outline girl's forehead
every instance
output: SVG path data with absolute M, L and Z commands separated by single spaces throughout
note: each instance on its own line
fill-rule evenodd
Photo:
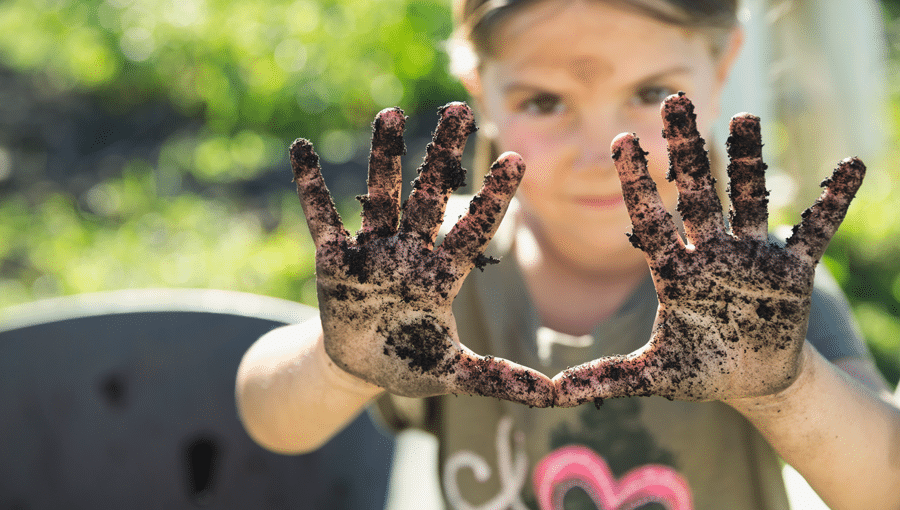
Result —
M 506 67 L 511 71 L 546 70 L 562 71 L 583 83 L 604 79 L 613 75 L 622 76 L 652 72 L 656 69 L 689 66 L 700 58 L 711 58 L 703 36 L 680 27 L 665 24 L 649 17 L 616 8 L 603 2 L 578 2 L 571 4 L 553 1 L 540 2 L 517 13 L 502 24 L 495 33 L 494 56 L 487 58 Z
M 521 8 L 501 22 L 493 34 L 493 47 L 501 51 L 524 40 L 544 40 L 548 39 L 564 41 L 577 48 L 579 42 L 591 40 L 591 44 L 598 39 L 612 40 L 617 39 L 649 40 L 684 38 L 700 35 L 700 32 L 693 32 L 689 29 L 668 24 L 648 16 L 601 1 L 586 2 L 582 1 L 569 2 L 556 0 L 533 3 Z

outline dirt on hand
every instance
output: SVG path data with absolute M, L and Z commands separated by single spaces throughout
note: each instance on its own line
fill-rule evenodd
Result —
M 405 153 L 402 135 L 406 118 L 400 108 L 382 110 L 374 121 L 367 194 L 359 198 L 363 206 L 362 228 L 352 237 L 345 229 L 322 177 L 318 159 L 309 141 L 298 138 L 291 146 L 290 155 L 297 189 L 316 248 L 317 291 L 327 354 L 344 370 L 396 394 L 417 397 L 452 393 L 485 395 L 541 407 L 554 404 L 556 390 L 546 375 L 503 359 L 477 355 L 459 341 L 451 305 L 469 271 L 493 262 L 482 253 L 499 225 L 526 167 L 515 153 L 503 154 L 494 164 L 481 190 L 472 200 L 468 211 L 435 249 L 434 242 L 443 218 L 449 194 L 464 183 L 465 171 L 459 164 L 466 139 L 476 129 L 471 109 L 463 103 L 450 103 L 439 110 L 440 119 L 408 200 L 401 206 L 401 158 Z
M 727 230 L 691 102 L 682 93 L 668 97 L 661 107 L 670 161 L 669 179 L 675 181 L 679 191 L 678 210 L 684 222 L 685 243 L 662 202 L 647 169 L 646 155 L 633 134 L 620 134 L 611 145 L 633 227 L 631 242 L 645 252 L 660 302 L 651 340 L 641 349 L 628 355 L 600 359 L 569 369 L 555 377 L 558 406 L 572 406 L 616 397 L 656 395 L 679 400 L 723 400 L 771 394 L 788 387 L 798 375 L 801 349 L 805 340 L 815 267 L 845 215 L 866 171 L 862 162 L 854 158 L 841 161 L 817 202 L 807 210 L 784 247 L 768 239 L 767 202 L 758 118 L 744 113 L 732 118 L 728 142 L 731 212 Z

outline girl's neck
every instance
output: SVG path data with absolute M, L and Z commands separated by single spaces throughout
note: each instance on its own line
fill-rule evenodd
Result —
M 635 250 L 637 257 L 617 258 L 617 263 L 609 268 L 581 268 L 573 264 L 546 242 L 542 242 L 539 235 L 524 222 L 518 222 L 514 255 L 523 275 L 529 293 L 540 317 L 542 325 L 565 334 L 580 336 L 591 333 L 600 323 L 614 315 L 634 292 L 647 275 L 648 270 L 642 255 Z

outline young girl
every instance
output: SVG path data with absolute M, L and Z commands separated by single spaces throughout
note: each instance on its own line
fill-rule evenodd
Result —
M 751 241 L 732 244 L 712 209 L 700 215 L 684 211 L 709 194 L 711 183 L 673 161 L 673 183 L 665 179 L 667 140 L 674 149 L 700 141 L 685 124 L 709 140 L 723 85 L 742 42 L 733 2 L 524 0 L 500 2 L 458 1 L 457 21 L 479 60 L 462 78 L 480 115 L 484 139 L 506 152 L 493 167 L 481 193 L 437 248 L 431 249 L 448 191 L 461 183 L 457 166 L 464 138 L 472 131 L 471 113 L 460 103 L 446 107 L 414 191 L 398 221 L 402 112 L 387 109 L 376 119 L 363 227 L 355 240 L 348 239 L 329 201 L 310 145 L 300 140 L 290 149 L 297 183 L 315 242 L 321 320 L 282 328 L 260 339 L 246 354 L 237 377 L 238 410 L 251 436 L 271 450 L 298 453 L 316 449 L 371 402 L 392 428 L 419 427 L 438 435 L 441 484 L 450 509 L 586 508 L 771 509 L 787 507 L 777 454 L 794 466 L 833 509 L 900 508 L 900 415 L 858 336 L 843 298 L 821 269 L 814 289 L 775 304 L 769 297 L 782 292 L 772 274 L 811 272 L 818 255 L 787 246 L 800 256 L 783 258 L 785 250 L 765 241 L 765 224 L 732 220 L 735 231 Z M 758 145 L 758 120 L 746 115 L 737 120 L 731 147 Z M 680 191 L 688 246 L 675 248 L 674 227 L 659 211 L 675 209 Z M 659 194 L 644 187 L 642 149 L 649 151 L 647 167 Z M 599 358 L 640 350 L 652 336 L 654 343 L 633 358 Z M 664 127 L 659 102 L 680 90 L 687 94 L 668 99 Z M 809 306 L 809 329 L 794 311 Z M 682 257 L 695 263 L 673 267 L 665 263 Z M 497 227 L 520 177 L 516 198 Z M 710 281 L 698 298 L 684 295 Z M 796 267 L 771 262 L 804 260 Z M 753 311 L 730 302 L 753 302 Z M 448 226 L 458 217 L 451 203 Z M 843 162 L 843 176 L 857 167 Z M 652 394 L 650 398 L 608 398 Z

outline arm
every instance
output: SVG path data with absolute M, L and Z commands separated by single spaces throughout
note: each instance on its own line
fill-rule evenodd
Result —
M 900 509 L 900 411 L 885 385 L 878 393 L 826 360 L 807 342 L 801 354 L 801 371 L 792 385 L 778 393 L 761 397 L 729 400 L 729 404 L 750 420 L 783 458 L 799 472 L 832 509 Z M 877 385 L 878 375 L 863 367 L 864 362 L 848 363 L 846 359 L 843 365 L 860 376 Z
M 317 449 L 360 413 L 365 405 L 384 390 L 339 369 L 325 352 L 320 320 L 312 320 L 305 323 L 287 326 L 274 330 L 257 340 L 245 354 L 238 369 L 236 388 L 236 397 L 239 417 L 252 438 L 267 449 L 282 453 L 304 453 Z

